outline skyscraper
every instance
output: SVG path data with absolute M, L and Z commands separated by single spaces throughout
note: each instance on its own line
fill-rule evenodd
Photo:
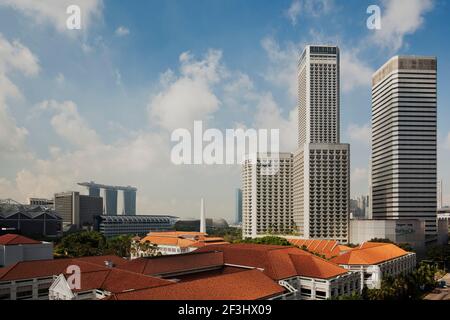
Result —
M 242 168 L 242 208 L 243 212 L 242 227 L 243 237 L 248 237 L 253 238 L 264 235 L 273 234 L 287 234 L 292 233 L 295 229 L 293 218 L 292 203 L 292 165 L 293 157 L 291 153 L 279 153 L 278 159 L 274 160 L 270 155 L 258 154 L 256 161 L 253 161 L 249 158 L 245 159 Z M 278 161 L 276 174 L 268 175 L 263 174 L 264 167 L 274 167 L 273 161 Z
M 235 199 L 235 207 L 236 205 L 235 212 L 235 223 L 238 224 L 242 223 L 242 191 L 239 187 L 237 190 L 236 188 Z
M 320 239 L 333 239 L 343 242 L 348 242 L 349 204 L 349 176 L 350 148 L 349 144 L 340 144 L 340 57 L 339 48 L 335 46 L 309 45 L 304 49 L 298 64 L 298 151 L 294 154 L 293 175 L 293 188 L 294 220 L 300 235 L 305 238 Z
M 373 219 L 419 219 L 425 221 L 425 236 L 435 236 L 437 232 L 436 221 L 437 153 L 436 139 L 437 85 L 437 59 L 433 57 L 405 56 L 396 56 L 391 59 L 374 74 L 372 80 L 372 205 Z

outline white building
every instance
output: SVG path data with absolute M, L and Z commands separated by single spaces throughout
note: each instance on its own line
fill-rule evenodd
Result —
M 298 66 L 298 115 L 299 123 L 298 142 L 299 150 L 295 153 L 294 160 L 293 196 L 295 224 L 299 227 L 300 236 L 313 239 L 335 239 L 341 242 L 348 242 L 349 200 L 349 182 L 350 145 L 340 143 L 340 91 L 340 56 L 338 46 L 307 46 L 301 56 Z
M 258 154 L 256 162 L 249 158 L 245 159 L 242 168 L 242 202 L 243 218 L 242 227 L 243 237 L 254 237 L 272 234 L 284 234 L 293 232 L 295 228 L 293 219 L 292 192 L 292 171 L 293 155 L 290 153 L 280 153 L 277 160 L 269 156 Z M 277 173 L 272 175 L 266 175 L 263 171 L 266 166 L 278 167 Z M 276 160 L 277 164 L 272 163 Z
M 372 207 L 374 219 L 420 219 L 425 221 L 425 235 L 433 237 L 437 236 L 436 213 L 437 171 L 436 128 L 437 96 L 437 61 L 435 57 L 397 56 L 391 59 L 374 74 L 372 80 Z
M 37 241 L 20 235 L 12 234 L 7 234 L 0 237 L 0 267 L 12 265 L 18 262 L 26 261 L 53 259 L 53 243 Z
M 376 243 L 368 242 L 362 244 L 359 248 L 355 248 L 336 257 L 329 260 L 348 270 L 355 272 L 360 272 L 361 282 L 366 287 L 370 289 L 376 289 L 380 288 L 382 280 L 387 276 L 394 277 L 403 274 L 407 274 L 413 271 L 416 265 L 416 254 L 405 251 L 393 244 L 385 243 Z

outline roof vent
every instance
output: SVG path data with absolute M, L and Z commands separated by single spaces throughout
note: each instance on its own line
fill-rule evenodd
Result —
M 106 267 L 111 268 L 115 267 L 114 266 L 113 262 L 108 260 L 104 261 Z

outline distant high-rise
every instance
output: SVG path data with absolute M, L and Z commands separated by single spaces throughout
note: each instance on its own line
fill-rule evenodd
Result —
M 78 185 L 83 186 L 88 188 L 89 192 L 89 196 L 94 197 L 100 197 L 100 190 L 103 190 L 104 206 L 104 215 L 118 215 L 118 192 L 121 191 L 123 196 L 123 208 L 122 215 L 136 215 L 136 194 L 137 190 L 135 187 L 127 186 L 114 186 L 98 184 L 92 181 L 88 182 L 78 183 Z
M 239 224 L 242 223 L 242 189 L 238 188 L 237 190 L 236 188 L 235 199 L 235 223 Z
M 203 197 L 201 200 L 201 204 L 200 221 L 200 232 L 202 233 L 206 233 L 206 218 L 205 205 Z
M 56 212 L 62 217 L 64 225 L 74 225 L 79 228 L 85 226 L 92 226 L 94 223 L 94 216 L 102 215 L 103 203 L 103 199 L 100 197 L 94 197 L 86 195 L 80 195 L 79 192 L 64 192 L 55 194 L 54 204 Z
M 433 57 L 407 56 L 396 56 L 391 59 L 374 74 L 372 80 L 372 208 L 374 219 L 419 219 L 425 221 L 425 236 L 437 236 L 436 218 L 437 156 L 436 135 L 437 126 L 436 122 L 437 102 L 437 59 Z
M 257 161 L 250 160 L 250 158 L 245 159 L 242 168 L 242 202 L 243 208 L 242 229 L 243 237 L 252 238 L 263 235 L 274 234 L 290 234 L 294 232 L 296 227 L 293 220 L 292 203 L 292 167 L 293 157 L 291 153 L 280 153 L 277 160 L 268 155 L 258 154 Z M 277 167 L 280 169 L 274 175 L 265 175 L 262 171 L 264 167 L 273 167 L 272 161 L 278 161 Z
M 348 242 L 349 206 L 349 184 L 350 148 L 349 144 L 340 144 L 340 57 L 339 48 L 335 46 L 309 45 L 304 49 L 298 64 L 298 151 L 294 154 L 293 175 L 293 196 L 294 220 L 301 237 L 315 239 L 333 239 L 343 242 Z

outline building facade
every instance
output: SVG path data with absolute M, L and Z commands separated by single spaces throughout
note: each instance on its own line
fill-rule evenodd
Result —
M 348 242 L 348 236 L 350 175 L 349 171 L 350 161 L 350 145 L 340 143 L 340 59 L 339 48 L 335 46 L 307 46 L 301 56 L 298 66 L 298 150 L 294 153 L 293 170 L 293 197 L 295 222 L 300 236 L 313 239 L 335 239 L 341 242 Z
M 372 213 L 374 219 L 422 219 L 425 223 L 425 234 L 428 238 L 437 236 L 436 214 L 437 172 L 436 120 L 437 104 L 437 59 L 433 57 L 403 56 L 396 56 L 391 59 L 374 74 L 372 80 Z
M 242 222 L 243 213 L 242 212 L 242 189 L 238 188 L 235 192 L 235 223 L 237 224 L 241 224 Z
M 20 235 L 12 234 L 8 234 L 0 236 L 0 267 L 8 266 L 23 261 L 29 261 L 40 260 L 53 259 L 53 243 L 49 242 L 43 242 L 31 239 Z
M 296 227 L 294 223 L 292 201 L 292 171 L 293 157 L 291 153 L 280 153 L 277 159 L 274 160 L 271 156 L 258 154 L 256 161 L 247 157 L 244 161 L 242 168 L 242 208 L 243 212 L 242 225 L 243 238 L 252 238 L 272 234 L 288 234 L 294 232 Z M 275 174 L 264 174 L 264 167 L 269 167 L 278 168 Z
M 92 226 L 94 223 L 94 217 L 103 214 L 103 200 L 101 197 L 97 197 L 85 195 L 80 195 L 79 192 L 66 192 L 55 194 L 55 210 L 60 214 L 63 219 L 63 225 L 73 225 L 79 228 L 86 226 Z
M 143 236 L 152 231 L 169 231 L 173 228 L 178 218 L 177 217 L 161 215 L 150 215 L 146 216 L 142 215 L 130 216 L 121 215 L 115 216 L 101 215 L 95 217 L 94 229 L 102 234 L 106 237 L 112 237 L 122 235 L 138 235 Z

